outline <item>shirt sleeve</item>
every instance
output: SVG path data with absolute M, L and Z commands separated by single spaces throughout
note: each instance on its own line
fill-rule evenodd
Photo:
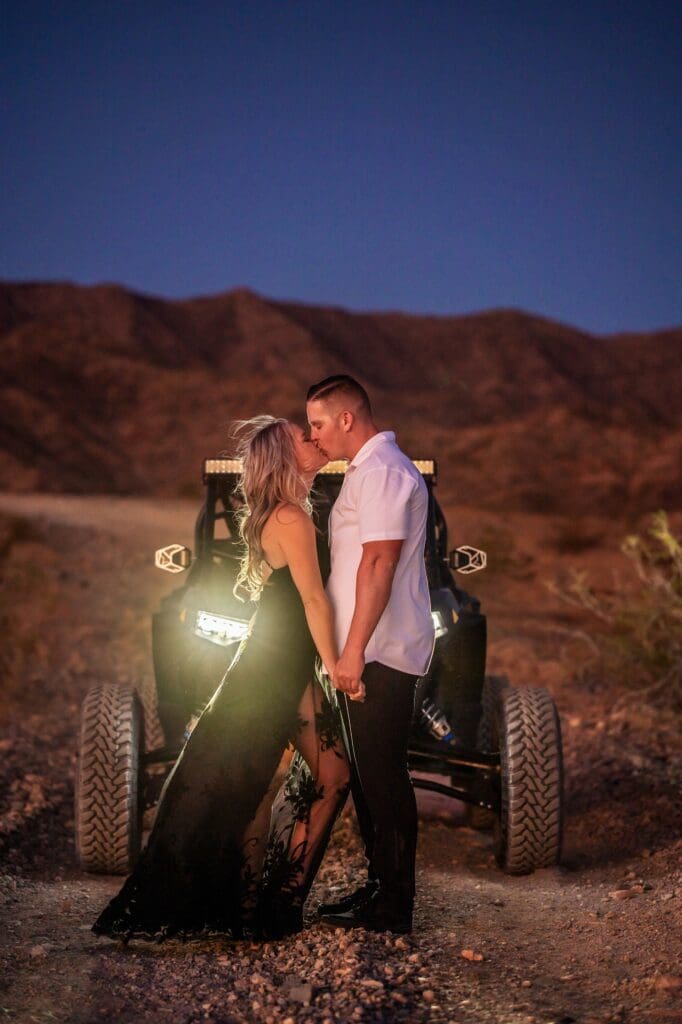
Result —
M 410 521 L 410 505 L 416 483 L 409 474 L 393 467 L 380 466 L 365 471 L 358 483 L 359 487 L 357 508 L 358 516 L 358 525 L 361 544 L 372 541 L 385 540 L 403 540 L 408 537 Z

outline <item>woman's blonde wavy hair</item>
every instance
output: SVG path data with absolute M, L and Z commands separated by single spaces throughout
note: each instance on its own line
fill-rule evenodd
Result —
M 242 474 L 236 491 L 243 499 L 243 505 L 238 514 L 239 535 L 245 545 L 234 590 L 237 597 L 240 589 L 246 590 L 251 600 L 257 600 L 264 584 L 263 564 L 264 554 L 261 539 L 264 526 L 276 507 L 283 503 L 295 505 L 311 516 L 312 510 L 305 482 L 298 468 L 293 438 L 287 420 L 266 415 L 233 423 L 232 433 L 237 439 L 236 456 L 242 459 Z

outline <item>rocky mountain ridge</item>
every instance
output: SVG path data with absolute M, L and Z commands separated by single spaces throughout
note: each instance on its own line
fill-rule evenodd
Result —
M 682 450 L 682 329 L 601 338 L 515 309 L 455 317 L 349 312 L 343 309 L 269 300 L 247 289 L 173 302 L 110 286 L 81 287 L 69 284 L 0 284 L 0 487 L 7 490 L 188 494 L 198 487 L 201 458 L 229 448 L 229 421 L 264 411 L 300 418 L 307 384 L 333 372 L 351 372 L 368 385 L 380 427 L 394 427 L 405 450 L 438 458 L 443 501 L 536 512 L 635 516 L 659 507 L 681 507 L 680 454 Z

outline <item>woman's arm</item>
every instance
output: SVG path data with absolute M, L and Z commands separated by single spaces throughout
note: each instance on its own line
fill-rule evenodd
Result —
M 279 545 L 300 595 L 312 637 L 324 665 L 331 677 L 336 666 L 338 654 L 334 632 L 333 612 L 322 582 L 315 542 L 315 528 L 310 518 L 300 509 L 294 506 L 284 506 L 277 510 L 271 519 L 270 538 Z

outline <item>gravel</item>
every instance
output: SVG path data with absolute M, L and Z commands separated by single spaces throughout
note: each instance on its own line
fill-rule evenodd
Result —
M 153 572 L 147 548 L 109 536 L 105 544 L 93 526 L 47 525 L 38 521 L 16 532 L 2 563 L 0 615 L 17 641 L 11 651 L 2 651 L 3 688 L 0 757 L 0 1008 L 6 1020 L 88 1024 L 105 1019 L 121 1024 L 180 1024 L 192 1022 L 287 1024 L 395 1021 L 471 1024 L 543 1024 L 578 1021 L 582 1024 L 673 1024 L 681 993 L 679 919 L 682 890 L 679 787 L 682 778 L 677 737 L 670 722 L 645 708 L 614 709 L 614 694 L 598 688 L 567 686 L 555 692 L 566 722 L 567 837 L 562 865 L 522 879 L 503 876 L 493 862 L 490 835 L 466 829 L 456 805 L 437 815 L 422 801 L 415 931 L 411 936 L 323 930 L 315 921 L 315 904 L 347 890 L 363 873 L 360 844 L 350 808 L 339 819 L 307 908 L 307 930 L 292 940 L 260 944 L 221 940 L 151 944 L 134 940 L 127 946 L 91 935 L 90 924 L 122 880 L 83 875 L 75 861 L 73 843 L 73 775 L 80 702 L 90 685 L 100 679 L 149 687 L 151 680 L 148 630 L 149 612 L 175 583 Z

